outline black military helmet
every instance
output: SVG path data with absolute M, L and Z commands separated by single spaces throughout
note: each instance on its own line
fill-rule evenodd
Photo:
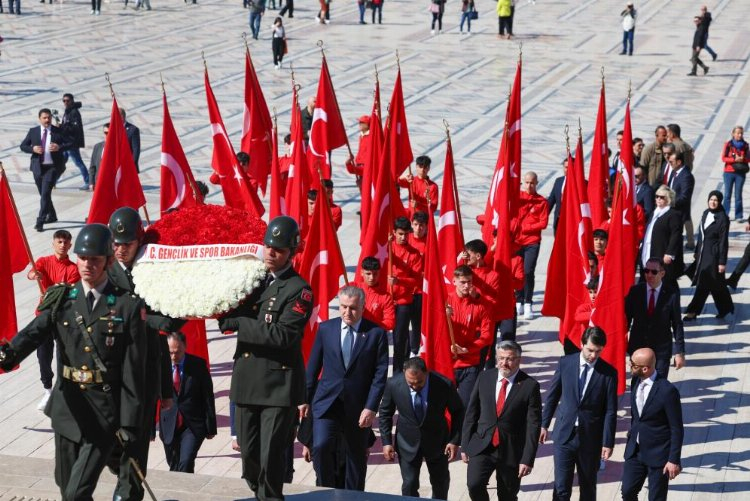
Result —
M 284 249 L 290 249 L 293 253 L 298 246 L 300 241 L 300 234 L 298 224 L 293 218 L 286 216 L 278 216 L 269 223 L 264 238 L 264 243 L 266 246 Z
M 136 210 L 129 207 L 121 207 L 113 213 L 109 221 L 109 229 L 111 230 L 115 243 L 122 244 L 129 243 L 133 241 L 140 241 L 144 234 L 143 225 L 139 214 Z
M 78 234 L 75 242 L 74 253 L 80 256 L 113 256 L 113 250 L 112 234 L 107 226 L 99 223 L 85 225 Z

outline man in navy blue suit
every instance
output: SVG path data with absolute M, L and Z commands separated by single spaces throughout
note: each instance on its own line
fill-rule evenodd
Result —
M 42 232 L 44 223 L 53 223 L 58 220 L 51 196 L 52 190 L 58 178 L 65 169 L 65 158 L 64 153 L 72 144 L 71 139 L 65 135 L 60 128 L 51 125 L 51 110 L 44 108 L 39 111 L 38 116 L 40 125 L 30 128 L 20 147 L 23 152 L 31 154 L 30 169 L 33 174 L 35 183 L 41 197 L 40 208 L 36 221 L 35 230 Z
M 633 375 L 633 382 L 631 386 L 631 427 L 628 433 L 624 456 L 625 462 L 622 483 L 622 496 L 624 501 L 636 501 L 647 477 L 649 482 L 649 501 L 667 500 L 668 480 L 673 480 L 681 471 L 681 451 L 684 434 L 679 391 L 666 379 L 659 376 L 656 371 L 656 354 L 649 348 L 640 348 L 631 355 L 631 371 Z
M 606 333 L 598 327 L 590 327 L 585 330 L 581 340 L 582 352 L 562 356 L 556 370 L 550 388 L 547 393 L 543 410 L 540 437 L 540 443 L 544 443 L 548 437 L 548 429 L 556 409 L 559 410 L 554 432 L 554 453 L 555 479 L 553 500 L 567 500 L 571 499 L 574 469 L 578 470 L 578 480 L 581 500 L 595 500 L 599 458 L 607 460 L 611 456 L 615 441 L 617 402 L 617 371 L 600 357 L 606 343 Z
M 692 197 L 695 185 L 695 179 L 693 175 L 686 166 L 685 157 L 683 152 L 678 151 L 669 156 L 669 160 L 672 170 L 668 177 L 668 186 L 675 192 L 674 209 L 681 213 L 686 232 L 686 248 L 689 250 L 694 250 L 694 237 L 693 224 L 691 218 L 691 207 Z
M 636 202 L 643 208 L 646 219 L 646 225 L 650 222 L 652 216 L 655 209 L 655 192 L 648 182 L 648 173 L 640 166 L 636 166 L 634 170 L 634 176 L 636 184 L 635 188 L 636 192 Z
M 204 360 L 199 357 L 187 354 L 184 334 L 178 332 L 168 335 L 169 350 L 172 363 L 172 378 L 174 390 L 174 405 L 168 409 L 162 408 L 160 414 L 159 433 L 163 442 L 167 461 L 171 471 L 193 473 L 198 451 L 204 440 L 214 438 L 217 432 L 214 395 L 212 381 Z
M 311 403 L 313 422 L 313 440 L 312 455 L 319 486 L 335 487 L 337 438 L 342 434 L 346 449 L 346 463 L 345 486 L 347 490 L 364 490 L 367 461 L 367 450 L 370 431 L 385 388 L 389 363 L 387 338 L 384 330 L 375 323 L 362 318 L 365 298 L 363 289 L 353 286 L 345 286 L 339 293 L 339 308 L 341 317 L 321 323 L 309 357 L 306 373 L 307 391 L 307 401 Z M 309 410 L 304 407 L 301 410 L 304 416 Z

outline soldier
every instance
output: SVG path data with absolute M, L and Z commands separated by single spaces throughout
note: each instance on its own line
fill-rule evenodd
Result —
M 101 224 L 88 224 L 80 231 L 74 246 L 81 280 L 72 286 L 64 284 L 50 287 L 39 309 L 41 313 L 8 344 L 0 346 L 0 368 L 9 370 L 22 361 L 51 335 L 57 342 L 58 377 L 45 412 L 50 417 L 55 436 L 55 479 L 64 501 L 91 500 L 99 477 L 116 442 L 121 440 L 126 451 L 130 449 L 142 424 L 145 368 L 145 307 L 143 302 L 109 280 L 106 271 L 113 260 L 112 237 L 108 228 Z
M 305 370 L 301 346 L 304 329 L 311 314 L 313 297 L 310 287 L 290 265 L 300 240 L 298 225 L 291 217 L 279 216 L 269 223 L 264 239 L 264 261 L 268 271 L 265 282 L 252 293 L 239 308 L 218 320 L 221 331 L 238 331 L 238 338 L 229 399 L 236 404 L 235 424 L 242 457 L 243 477 L 260 500 L 281 500 L 285 470 L 285 455 L 292 438 L 296 407 L 305 403 Z
M 113 499 L 139 500 L 144 497 L 144 490 L 130 462 L 130 457 L 136 460 L 144 475 L 146 474 L 149 447 L 154 431 L 157 401 L 161 398 L 163 409 L 169 409 L 173 404 L 172 375 L 167 335 L 160 335 L 160 331 L 168 333 L 178 331 L 185 324 L 184 320 L 173 319 L 147 309 L 146 324 L 146 385 L 143 403 L 143 415 L 142 422 L 138 429 L 138 439 L 127 453 L 116 447 L 109 465 L 119 476 Z M 113 235 L 114 245 L 114 263 L 107 269 L 110 281 L 127 292 L 134 295 L 134 285 L 131 272 L 144 236 L 144 231 L 141 219 L 137 211 L 128 207 L 122 207 L 113 213 L 109 222 L 109 227 Z

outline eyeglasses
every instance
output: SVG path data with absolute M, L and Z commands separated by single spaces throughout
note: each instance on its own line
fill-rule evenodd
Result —
M 665 200 L 668 198 L 664 195 L 655 195 L 656 200 L 657 199 L 661 199 Z
M 662 270 L 645 268 L 644 270 L 643 270 L 645 274 L 649 274 L 656 275 Z

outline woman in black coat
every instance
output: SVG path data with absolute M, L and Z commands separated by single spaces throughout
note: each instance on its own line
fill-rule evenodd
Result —
M 656 206 L 650 222 L 646 229 L 640 252 L 641 271 L 644 267 L 649 258 L 658 258 L 663 261 L 665 270 L 664 281 L 677 288 L 677 279 L 682 274 L 684 269 L 682 236 L 683 218 L 681 213 L 673 208 L 675 193 L 664 184 L 657 189 L 655 197 Z M 645 281 L 642 270 L 641 272 L 641 281 Z
M 715 318 L 723 318 L 728 314 L 734 312 L 734 305 L 725 280 L 725 270 L 727 261 L 729 220 L 722 206 L 723 194 L 716 190 L 709 193 L 708 204 L 708 209 L 704 212 L 700 222 L 698 243 L 695 253 L 694 273 L 692 279 L 696 288 L 694 296 L 686 310 L 685 321 L 693 320 L 701 313 L 710 292 L 713 298 L 718 312 Z

